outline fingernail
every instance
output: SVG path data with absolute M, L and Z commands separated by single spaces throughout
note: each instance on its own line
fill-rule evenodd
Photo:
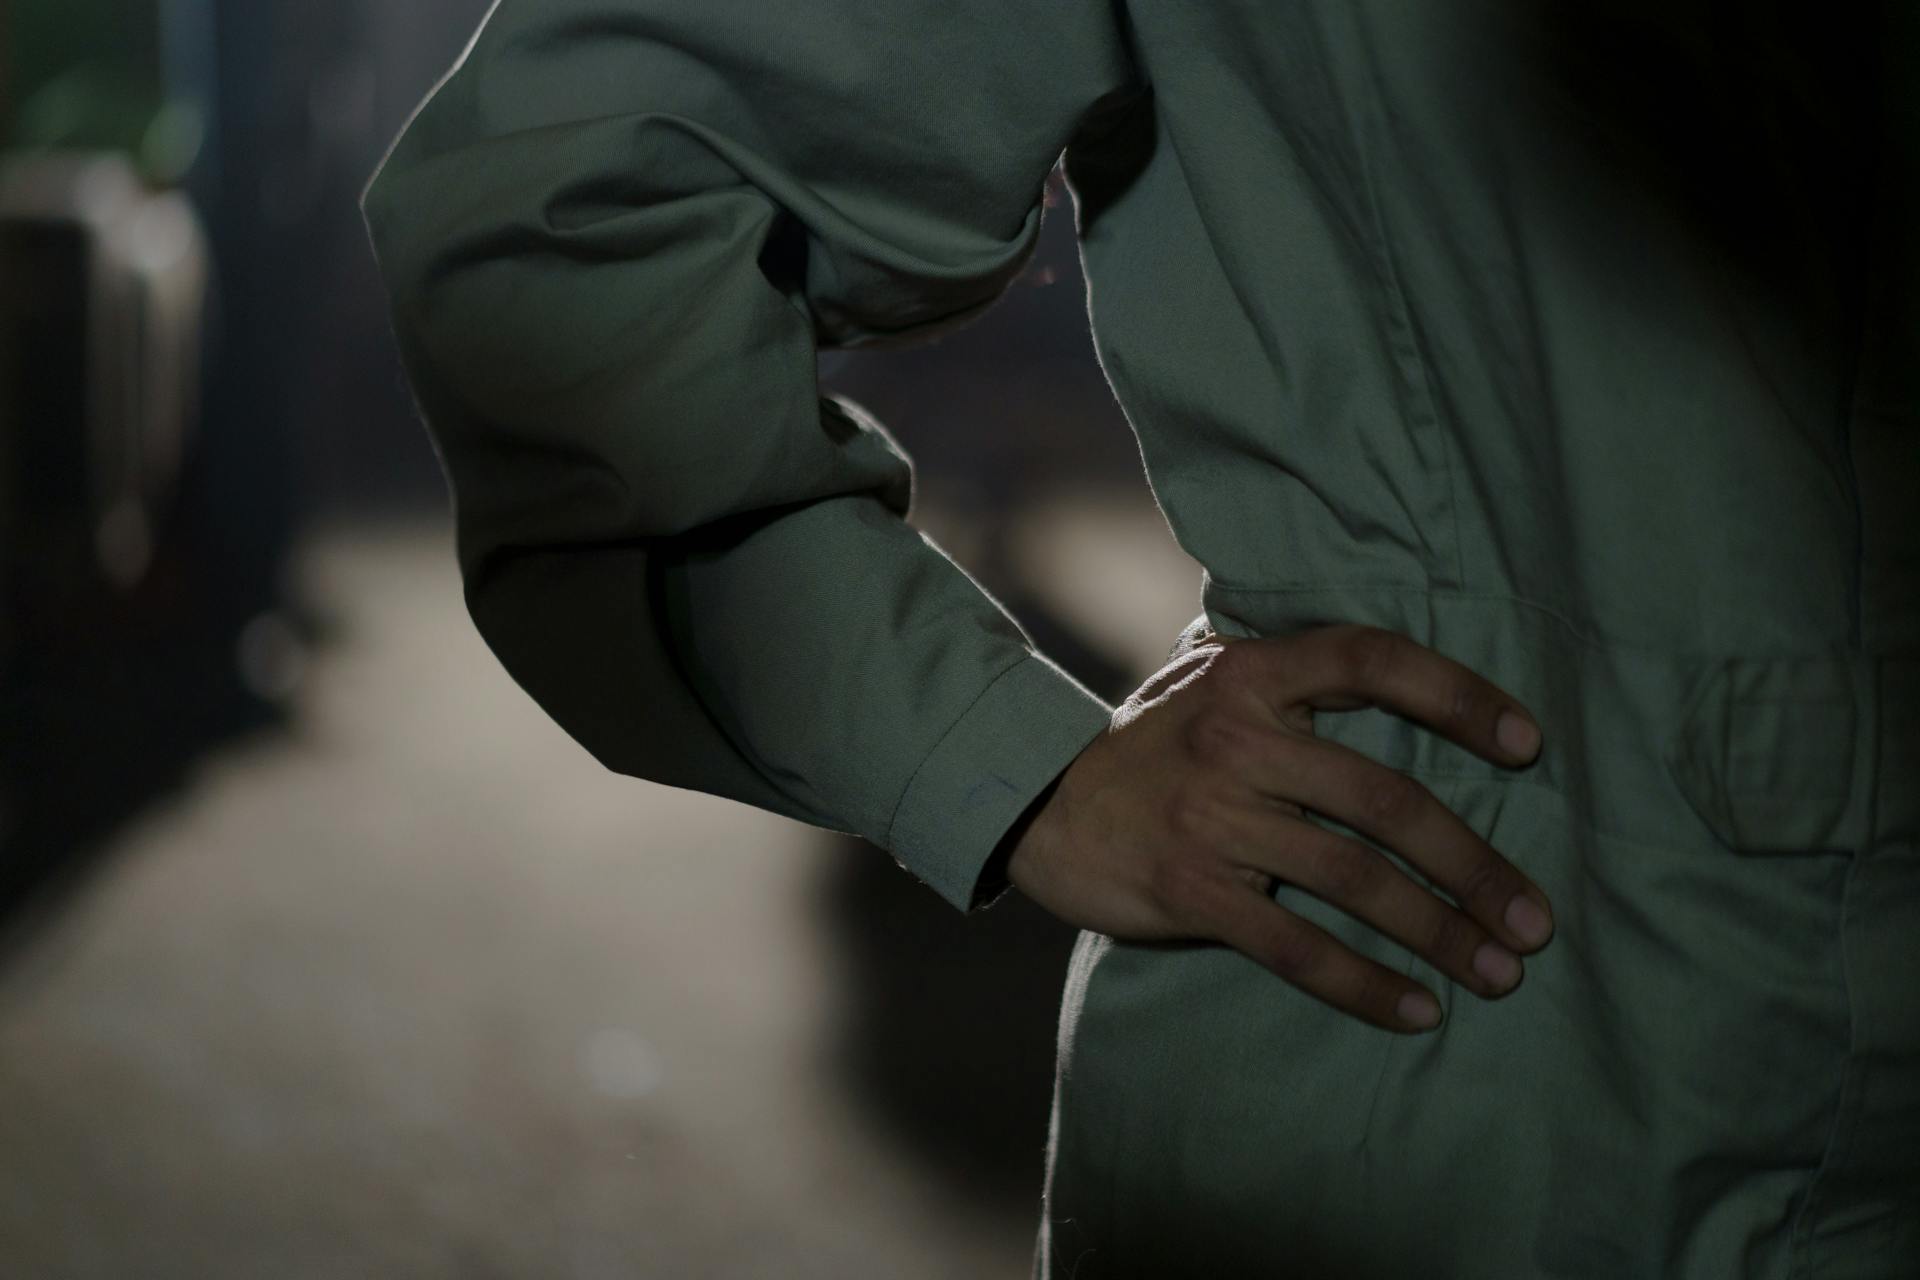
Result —
M 1505 912 L 1505 922 L 1528 947 L 1538 947 L 1546 941 L 1551 931 L 1551 923 L 1546 913 L 1530 898 L 1523 895 L 1514 898 Z
M 1399 998 L 1396 1012 L 1405 1024 L 1422 1029 L 1429 1029 L 1438 1025 L 1441 1015 L 1440 1007 L 1434 998 L 1423 993 L 1411 992 Z
M 1496 726 L 1496 738 L 1502 749 L 1519 758 L 1531 758 L 1540 745 L 1541 737 L 1540 730 L 1523 716 L 1512 710 L 1502 712 Z
M 1487 942 L 1478 948 L 1473 957 L 1473 969 L 1492 987 L 1503 992 L 1517 983 L 1521 975 L 1521 964 L 1518 958 L 1504 948 L 1493 942 Z

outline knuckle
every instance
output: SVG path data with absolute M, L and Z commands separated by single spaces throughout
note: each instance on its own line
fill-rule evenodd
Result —
M 1401 980 L 1383 967 L 1375 964 L 1363 964 L 1355 981 L 1355 1003 L 1357 1008 L 1388 1023 L 1398 1023 L 1396 1007 L 1403 988 Z
M 1351 902 L 1367 898 L 1379 887 L 1385 866 L 1379 858 L 1335 838 L 1319 843 L 1313 858 L 1313 870 L 1317 883 L 1336 900 Z
M 1314 973 L 1325 963 L 1326 947 L 1319 937 L 1296 923 L 1285 923 L 1270 930 L 1263 944 L 1262 960 L 1273 971 L 1290 980 L 1304 978 Z
M 1352 681 L 1362 687 L 1373 687 L 1381 683 L 1396 661 L 1401 651 L 1401 638 L 1394 633 L 1380 628 L 1367 626 L 1355 628 L 1345 639 L 1344 651 Z
M 1207 789 L 1197 786 L 1188 786 L 1176 793 L 1168 804 L 1167 819 L 1169 828 L 1177 840 L 1190 843 L 1207 843 L 1217 835 L 1219 828 L 1218 803 Z
M 1470 730 L 1491 719 L 1486 693 L 1472 680 L 1461 680 L 1455 685 L 1448 709 L 1448 717 L 1451 727 L 1457 731 Z
M 1413 814 L 1424 796 L 1424 787 L 1406 775 L 1390 773 L 1376 780 L 1369 781 L 1361 798 L 1361 810 L 1372 823 L 1379 827 L 1390 828 L 1400 824 Z
M 1465 916 L 1451 909 L 1444 909 L 1439 912 L 1428 938 L 1426 954 L 1428 958 L 1442 964 L 1450 964 L 1457 959 L 1470 956 L 1479 932 Z
M 1497 855 L 1487 854 L 1479 858 L 1460 880 L 1455 891 L 1460 901 L 1464 904 L 1496 898 L 1502 899 L 1511 895 L 1502 892 L 1508 880 L 1505 864 Z M 1494 905 L 1505 905 L 1503 901 Z

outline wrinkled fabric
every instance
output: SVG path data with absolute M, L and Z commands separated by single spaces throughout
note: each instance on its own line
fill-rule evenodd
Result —
M 1220 945 L 1138 946 L 1082 931 L 1065 987 L 1035 1280 L 1165 1276 L 1894 1278 L 1920 1274 L 1920 290 L 1919 9 L 1675 0 L 1566 5 L 1469 0 L 987 1 L 505 0 L 399 140 L 365 197 L 405 360 L 454 497 L 459 566 L 476 627 L 526 691 L 608 768 L 867 836 L 962 911 L 1004 890 L 981 871 L 1011 823 L 1106 725 L 1113 709 L 1068 676 L 941 550 L 911 528 L 912 464 L 879 421 L 817 385 L 818 351 L 914 342 L 980 317 L 1036 248 L 1046 174 L 1064 158 L 1098 352 L 1175 537 L 1204 568 L 1198 624 L 1248 638 L 1355 620 L 1404 632 L 1513 692 L 1544 727 L 1539 761 L 1510 772 L 1378 708 L 1317 716 L 1315 732 L 1416 777 L 1550 894 L 1557 934 L 1512 996 L 1484 1002 L 1373 929 L 1284 883 L 1275 899 L 1441 996 L 1441 1029 L 1411 1038 L 1358 1023 Z

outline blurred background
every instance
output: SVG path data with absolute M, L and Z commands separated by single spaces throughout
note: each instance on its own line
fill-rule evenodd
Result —
M 495 662 L 463 612 L 445 484 L 399 368 L 356 199 L 393 135 L 473 34 L 485 0 L 0 0 L 0 1277 L 1024 1277 L 1037 1225 L 1060 986 L 1073 934 L 1014 893 L 977 918 L 960 917 L 877 848 L 734 803 L 610 774 L 545 717 Z M 907 351 L 822 356 L 823 381 L 876 413 L 915 459 L 915 521 L 1015 614 L 1044 651 L 1115 703 L 1153 671 L 1199 605 L 1200 569 L 1172 543 L 1090 343 L 1069 202 L 1055 178 L 1039 255 L 1002 302 L 972 327 Z

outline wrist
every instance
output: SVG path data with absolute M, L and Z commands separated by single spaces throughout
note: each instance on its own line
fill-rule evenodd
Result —
M 1024 888 L 1025 873 L 1033 862 L 1038 841 L 1039 819 L 1058 789 L 1060 778 L 1056 776 L 1033 800 L 1009 828 L 990 857 L 987 867 L 998 878 L 1000 883 Z

